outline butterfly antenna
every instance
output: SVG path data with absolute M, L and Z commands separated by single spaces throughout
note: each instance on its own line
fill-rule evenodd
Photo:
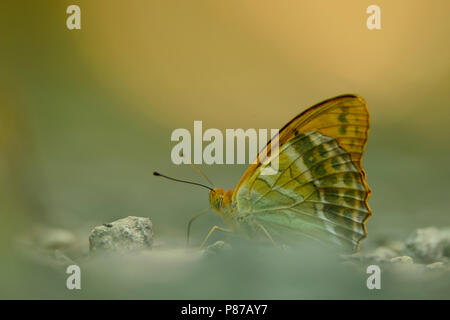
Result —
M 215 187 L 214 183 L 207 177 L 205 173 L 202 172 L 200 168 L 198 168 L 195 164 L 191 163 L 191 164 L 194 168 L 198 172 L 205 178 L 212 187 Z
M 196 171 L 202 175 L 209 184 L 213 187 L 215 187 L 214 183 L 207 177 L 205 173 L 203 173 L 201 169 L 196 166 L 187 156 L 182 155 L 192 166 Z
M 200 186 L 206 188 L 212 191 L 215 191 L 212 188 L 202 184 L 194 182 L 183 180 L 172 178 L 154 171 L 153 174 L 155 176 L 159 176 L 173 181 L 185 183 Z

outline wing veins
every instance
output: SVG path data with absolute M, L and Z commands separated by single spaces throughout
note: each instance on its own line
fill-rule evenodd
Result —
M 321 163 L 330 159 L 332 159 L 338 156 L 342 156 L 344 154 L 349 154 L 344 149 L 344 153 L 337 154 L 331 157 L 323 159 L 312 166 L 308 168 L 309 169 L 302 172 L 302 173 L 294 177 L 292 177 L 291 171 L 290 173 L 291 179 L 289 180 L 285 183 L 281 185 L 276 189 L 278 189 L 284 186 L 302 175 L 307 172 L 311 171 L 311 168 L 313 168 L 317 165 Z M 269 191 L 268 191 L 263 194 L 257 199 L 253 202 L 256 204 L 259 200 L 263 198 L 269 193 L 273 190 L 277 190 L 272 188 L 274 188 L 281 177 L 281 173 L 274 182 L 269 188 Z M 284 170 L 285 171 L 291 168 L 293 164 L 295 164 L 297 160 L 299 160 L 305 153 L 310 151 L 316 148 L 317 146 L 312 147 L 314 148 L 309 149 L 300 155 L 291 162 Z M 339 149 L 341 149 L 337 143 L 336 145 L 333 149 L 327 150 L 327 153 L 334 150 Z M 338 164 L 344 164 L 352 162 L 351 158 L 349 161 L 346 161 Z M 303 187 L 304 184 L 299 185 Z M 341 171 L 344 172 L 348 172 L 346 171 Z
M 345 206 L 340 204 L 330 203 L 332 202 L 324 201 L 309 200 L 305 200 L 301 202 L 308 202 L 315 203 L 326 204 L 336 206 L 341 208 L 348 209 L 360 212 L 360 213 L 369 214 L 369 212 L 361 209 L 350 207 Z M 359 222 L 352 219 L 350 219 L 356 222 Z
M 295 162 L 307 152 L 308 152 L 316 148 L 317 146 L 318 145 L 313 145 L 313 147 L 305 151 L 292 161 L 285 169 L 286 170 L 290 168 Z M 248 193 L 247 200 L 251 201 L 250 194 L 250 193 L 253 188 L 253 186 L 256 181 L 256 178 L 252 183 L 248 190 Z M 281 176 L 281 175 L 277 177 L 277 178 L 273 184 L 270 188 L 271 190 L 273 187 L 278 181 Z M 313 132 L 312 132 L 309 134 L 304 136 L 300 139 L 298 140 L 300 141 L 307 137 L 311 136 Z M 283 151 L 293 146 L 293 142 L 286 147 L 286 148 L 282 150 Z M 330 137 L 326 136 L 324 136 L 330 138 L 329 142 L 330 141 L 333 141 Z M 323 137 L 319 135 L 316 137 L 321 138 Z M 264 194 L 264 195 L 265 196 L 267 193 Z M 279 151 L 280 154 L 281 151 Z M 279 153 L 278 155 L 279 158 Z M 259 200 L 261 197 L 258 199 Z

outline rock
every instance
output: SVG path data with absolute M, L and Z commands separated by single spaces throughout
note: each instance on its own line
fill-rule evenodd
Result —
M 400 253 L 403 249 L 404 245 L 403 241 L 393 240 L 391 241 L 387 241 L 384 246 L 398 253 Z
M 216 241 L 216 242 L 212 244 L 205 248 L 204 253 L 205 256 L 210 256 L 215 255 L 219 253 L 224 252 L 231 250 L 231 246 L 223 241 Z
M 446 265 L 442 262 L 436 262 L 434 263 L 433 263 L 426 265 L 426 269 L 429 270 L 443 270 L 447 269 Z
M 412 258 L 408 256 L 397 256 L 399 257 L 395 257 L 391 259 L 390 258 L 390 262 L 394 263 L 403 264 L 414 264 L 414 262 Z
M 448 258 L 450 257 L 450 228 L 440 230 L 433 227 L 428 227 L 430 228 L 418 229 L 406 240 L 404 247 L 404 252 L 405 252 L 419 260 L 425 262 L 431 262 Z
M 67 230 L 63 229 L 57 229 L 40 227 L 36 232 L 36 240 L 40 247 L 44 249 L 53 250 L 63 250 L 71 247 L 75 244 L 76 240 L 75 235 L 71 232 Z
M 352 254 L 340 254 L 339 257 L 344 261 L 360 261 L 360 262 L 365 259 L 365 254 L 360 251 Z
M 389 261 L 393 258 L 399 255 L 398 254 L 397 252 L 387 247 L 380 247 L 378 248 L 372 252 L 366 255 L 366 258 L 371 259 L 372 259 L 379 262 L 382 261 Z
M 145 249 L 151 249 L 153 236 L 152 223 L 149 218 L 131 216 L 100 226 L 95 227 L 91 232 L 89 237 L 90 251 L 93 252 L 98 250 L 107 251 L 133 251 Z

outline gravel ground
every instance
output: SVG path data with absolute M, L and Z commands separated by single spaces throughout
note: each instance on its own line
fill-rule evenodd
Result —
M 89 298 L 199 299 L 205 298 L 218 299 L 316 299 L 347 299 L 450 298 L 450 228 L 438 228 L 432 227 L 415 230 L 405 241 L 384 241 L 384 245 L 371 250 L 362 251 L 352 255 L 338 255 L 334 252 L 326 253 L 310 246 L 284 250 L 260 245 L 218 241 L 203 249 L 169 248 L 154 238 L 152 224 L 148 218 L 128 217 L 101 226 L 95 227 L 88 238 L 80 239 L 67 230 L 59 230 L 40 227 L 29 237 L 21 239 L 18 243 L 22 253 L 21 258 L 31 270 L 54 270 L 43 272 L 49 281 L 65 281 L 67 265 L 78 264 L 84 273 L 84 290 L 76 297 Z M 369 290 L 366 285 L 370 265 L 379 266 L 382 275 L 381 290 Z M 73 298 L 73 294 L 61 286 L 49 293 L 48 298 Z M 43 294 L 30 291 L 29 295 L 33 298 Z

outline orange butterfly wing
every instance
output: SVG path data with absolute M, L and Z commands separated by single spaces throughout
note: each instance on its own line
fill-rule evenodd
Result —
M 301 113 L 289 122 L 280 130 L 278 143 L 281 146 L 288 141 L 300 133 L 304 133 L 308 131 L 317 131 L 328 136 L 335 138 L 342 147 L 351 153 L 352 159 L 356 166 L 365 174 L 364 170 L 362 170 L 362 158 L 367 141 L 370 127 L 370 120 L 367 105 L 363 98 L 352 94 L 347 94 L 328 99 L 313 106 Z M 240 180 L 235 190 L 235 193 L 246 179 L 261 165 L 260 161 L 262 154 L 270 155 L 271 145 L 272 140 L 267 143 L 265 154 L 262 150 L 257 158 L 257 163 L 250 165 Z

